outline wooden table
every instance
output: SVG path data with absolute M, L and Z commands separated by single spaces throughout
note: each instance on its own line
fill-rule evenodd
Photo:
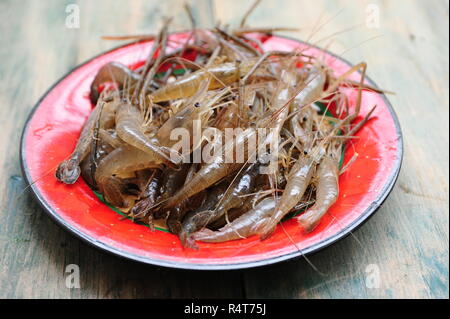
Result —
M 365 59 L 369 66 L 368 74 L 381 86 L 395 92 L 390 98 L 400 119 L 405 140 L 405 154 L 402 170 L 395 189 L 375 216 L 351 236 L 308 258 L 318 272 L 303 258 L 267 267 L 240 271 L 215 272 L 183 271 L 154 267 L 123 260 L 91 248 L 53 223 L 25 189 L 19 163 L 19 137 L 26 118 L 39 97 L 58 79 L 76 65 L 105 50 L 117 46 L 117 42 L 100 40 L 100 35 L 152 33 L 160 26 L 162 16 L 174 16 L 173 30 L 188 29 L 189 21 L 179 0 L 91 1 L 26 1 L 1 0 L 0 5 L 0 126 L 2 131 L 0 141 L 0 298 L 89 298 L 178 297 L 323 298 L 448 298 L 449 193 L 449 124 L 449 61 L 449 2 L 444 0 L 423 1 L 419 0 L 371 1 L 342 0 L 288 1 L 265 0 L 248 20 L 252 26 L 285 26 L 301 28 L 300 32 L 289 34 L 325 46 L 355 63 Z M 213 26 L 215 20 L 236 24 L 252 0 L 214 1 L 192 1 L 198 26 Z M 70 264 L 79 264 L 81 289 L 67 289 L 65 267 Z M 80 28 L 66 28 L 66 5 L 76 3 L 80 11 Z M 370 276 L 379 269 L 380 285 L 375 289 L 370 284 Z

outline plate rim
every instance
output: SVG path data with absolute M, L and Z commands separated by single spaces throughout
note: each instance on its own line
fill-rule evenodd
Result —
M 318 252 L 327 247 L 348 236 L 354 231 L 358 229 L 377 212 L 391 192 L 399 176 L 404 156 L 404 142 L 400 123 L 397 115 L 391 103 L 384 93 L 380 94 L 390 113 L 394 123 L 397 141 L 397 157 L 393 167 L 393 171 L 377 197 L 370 205 L 357 219 L 334 235 L 323 240 L 318 243 L 304 249 L 273 257 L 253 261 L 223 264 L 209 263 L 188 263 L 151 258 L 125 251 L 102 242 L 93 237 L 86 234 L 69 223 L 54 210 L 37 188 L 35 184 L 31 184 L 31 178 L 26 164 L 25 143 L 30 121 L 41 103 L 53 89 L 72 73 L 95 59 L 119 49 L 139 43 L 146 42 L 138 40 L 118 46 L 102 52 L 75 66 L 49 87 L 33 106 L 26 120 L 21 134 L 19 155 L 22 174 L 30 188 L 34 197 L 43 209 L 57 225 L 65 229 L 83 241 L 98 249 L 119 257 L 155 266 L 189 270 L 232 270 L 252 268 L 270 265 Z M 347 60 L 330 51 L 296 38 L 282 35 L 271 35 L 275 37 L 287 39 L 316 49 L 326 53 L 350 66 L 354 65 Z M 365 79 L 371 86 L 378 88 L 377 84 L 366 74 Z M 170 34 L 182 34 L 190 31 L 178 31 Z

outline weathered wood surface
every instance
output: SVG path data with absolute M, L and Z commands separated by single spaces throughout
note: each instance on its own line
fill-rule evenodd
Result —
M 381 86 L 397 93 L 390 98 L 400 119 L 405 140 L 405 158 L 397 185 L 378 213 L 354 234 L 327 249 L 309 257 L 316 270 L 303 258 L 259 269 L 222 272 L 191 272 L 152 267 L 116 258 L 89 247 L 60 228 L 51 221 L 27 192 L 15 200 L 26 186 L 20 174 L 18 148 L 21 129 L 33 105 L 48 88 L 71 68 L 104 50 L 117 46 L 117 42 L 98 40 L 101 35 L 153 32 L 160 25 L 162 16 L 174 16 L 173 29 L 186 29 L 190 23 L 182 8 L 182 2 L 174 0 L 158 1 L 61 1 L 1 0 L 0 5 L 0 126 L 2 131 L 0 141 L 0 298 L 96 298 L 171 297 L 376 298 L 448 298 L 449 145 L 448 125 L 449 101 L 448 47 L 449 39 L 449 2 L 444 0 L 423 1 L 419 0 L 371 1 L 342 0 L 288 1 L 265 0 L 247 21 L 254 26 L 278 25 L 302 28 L 300 32 L 291 35 L 325 46 L 355 63 L 365 59 L 369 65 L 369 75 Z M 192 1 L 199 26 L 212 26 L 215 19 L 236 24 L 250 4 L 250 0 L 216 1 Z M 76 264 L 80 266 L 81 289 L 68 289 L 65 284 L 67 264 Z M 76 3 L 80 9 L 80 29 L 65 28 L 66 5 Z M 380 13 L 379 28 L 369 28 L 366 22 L 373 7 L 375 3 Z M 365 284 L 374 270 L 380 269 L 380 288 L 371 288 Z M 322 24 L 322 28 L 311 36 L 315 26 Z

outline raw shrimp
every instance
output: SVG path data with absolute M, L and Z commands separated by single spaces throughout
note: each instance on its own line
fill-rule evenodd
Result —
M 307 232 L 311 232 L 316 227 L 323 216 L 328 210 L 337 200 L 339 191 L 339 185 L 338 181 L 339 177 L 339 173 L 338 164 L 336 160 L 329 157 L 324 157 L 318 167 L 316 175 L 317 180 L 316 195 L 316 202 L 313 207 L 308 210 L 303 214 L 296 218 L 302 228 Z
M 205 163 L 193 178 L 181 189 L 162 206 L 163 210 L 174 207 L 177 203 L 181 202 L 212 185 L 221 179 L 236 171 L 244 165 L 244 163 L 235 163 L 237 162 L 227 163 L 225 160 L 225 153 L 239 149 L 241 145 L 245 146 L 252 137 L 256 136 L 256 130 L 252 128 L 249 128 L 240 133 L 236 138 L 226 143 L 223 148 L 223 152 L 213 157 L 210 163 Z
M 90 98 L 92 103 L 96 104 L 100 94 L 98 88 L 106 83 L 111 82 L 118 84 L 121 89 L 127 81 L 129 81 L 128 85 L 130 86 L 138 81 L 140 77 L 140 75 L 131 70 L 126 66 L 120 63 L 116 62 L 110 62 L 101 67 L 93 81 L 90 88 Z
M 92 189 L 98 189 L 95 181 L 95 177 L 96 161 L 100 161 L 103 158 L 114 149 L 109 143 L 100 140 L 96 150 L 97 155 L 93 156 L 91 153 L 95 150 L 91 150 L 87 156 L 83 160 L 80 165 L 81 175 L 84 180 Z
M 220 242 L 239 239 L 246 238 L 252 235 L 260 233 L 260 229 L 264 224 L 267 218 L 272 214 L 277 202 L 274 198 L 267 198 L 258 203 L 254 208 L 220 229 L 216 231 L 211 230 L 206 228 L 195 233 L 193 235 L 194 240 L 206 242 Z
M 99 140 L 107 144 L 112 148 L 114 149 L 120 147 L 124 142 L 119 138 L 114 130 L 112 131 L 107 130 L 103 129 L 99 129 L 98 136 Z
M 172 169 L 168 169 L 164 170 L 162 180 L 160 187 L 160 195 L 157 199 L 157 204 L 165 201 L 171 197 L 187 182 L 186 177 L 189 172 L 189 164 L 184 163 L 180 168 L 176 170 Z M 166 217 L 167 211 L 155 211 L 155 218 L 161 218 Z
M 261 239 L 265 239 L 272 233 L 276 226 L 286 214 L 288 214 L 291 210 L 302 198 L 309 184 L 314 173 L 316 162 L 313 157 L 306 155 L 299 158 L 292 168 L 288 176 L 288 180 L 280 200 L 277 204 L 273 214 L 265 223 L 263 227 L 259 230 Z
M 76 182 L 81 172 L 80 168 L 80 164 L 83 159 L 87 156 L 90 150 L 91 145 L 93 138 L 93 134 L 94 128 L 97 122 L 101 112 L 102 108 L 102 101 L 94 109 L 89 116 L 87 121 L 84 125 L 79 138 L 76 145 L 75 149 L 69 157 L 68 159 L 60 163 L 56 171 L 55 175 L 58 180 L 66 184 L 72 184 Z
M 171 117 L 161 126 L 156 135 L 157 140 L 163 145 L 169 148 L 178 142 L 174 139 L 171 139 L 171 134 L 174 129 L 185 129 L 189 136 L 194 136 L 194 123 L 197 121 L 204 126 L 213 113 L 212 111 L 212 107 L 221 100 L 226 93 L 226 90 L 222 90 L 211 92 L 207 92 L 208 85 L 209 81 L 204 81 L 196 94 L 192 98 L 187 101 L 185 106 L 181 108 L 178 112 Z M 186 154 L 181 154 L 185 156 Z
M 160 193 L 161 183 L 162 178 L 161 177 L 161 170 L 156 170 L 151 178 L 149 182 L 143 191 L 140 195 L 140 199 L 133 207 L 130 212 L 132 217 L 139 219 L 152 216 L 152 214 L 147 214 L 155 203 Z M 151 223 L 152 218 L 147 220 Z
M 211 90 L 225 87 L 237 81 L 242 76 L 249 72 L 256 60 L 250 59 L 241 63 L 226 63 L 210 67 L 210 68 L 198 70 L 181 78 L 174 82 L 168 84 L 162 88 L 154 92 L 150 95 L 150 99 L 155 103 L 170 100 L 189 97 L 195 94 L 202 81 L 209 78 L 211 79 L 208 89 Z
M 136 148 L 127 145 L 123 145 L 115 149 L 99 162 L 95 175 L 95 179 L 100 191 L 108 202 L 117 207 L 126 207 L 131 202 L 123 197 L 124 186 L 118 176 L 130 174 L 142 169 L 155 168 L 160 168 L 164 162 L 160 161 L 155 161 L 155 157 Z
M 209 217 L 211 223 L 227 213 L 230 209 L 242 206 L 246 199 L 244 196 L 250 194 L 254 189 L 256 182 L 257 177 L 259 173 L 260 164 L 257 162 L 251 164 L 245 169 L 235 178 L 233 182 L 228 188 L 223 198 L 219 202 L 217 206 Z
M 172 149 L 159 145 L 158 139 L 151 139 L 144 134 L 142 117 L 140 111 L 133 105 L 129 103 L 123 103 L 118 108 L 116 116 L 116 131 L 118 136 L 125 142 L 148 154 L 148 158 L 154 158 L 155 164 L 163 162 L 168 163 L 179 163 L 181 160 L 178 155 L 170 150 Z
M 251 209 L 252 209 L 252 204 L 253 198 L 246 198 L 244 201 L 243 205 L 239 207 L 230 209 L 227 213 L 215 221 L 208 224 L 207 227 L 214 230 L 221 228 L 230 222 L 234 221 L 237 218 L 241 216 L 247 212 Z
M 166 223 L 170 231 L 175 234 L 179 234 L 182 230 L 182 222 L 183 218 L 188 211 L 193 207 L 197 207 L 202 204 L 197 204 L 203 202 L 206 196 L 206 192 L 202 191 L 194 195 L 188 199 L 178 204 L 173 208 L 171 210 L 166 221 Z
M 312 110 L 308 105 L 320 99 L 323 93 L 323 88 L 325 84 L 326 77 L 323 71 L 322 71 L 317 68 L 313 68 L 313 69 L 305 81 L 306 85 L 302 90 L 295 98 L 293 105 L 294 106 L 292 112 L 298 112 L 290 120 L 290 126 L 293 134 L 300 139 L 307 152 L 311 146 L 312 141 L 311 139 L 312 123 L 310 119 L 312 116 Z M 302 122 L 306 122 L 306 126 L 304 129 L 301 125 Z
M 252 163 L 247 169 L 243 170 L 239 177 L 235 179 L 233 183 L 228 187 L 224 189 L 223 184 L 219 187 L 214 188 L 209 196 L 204 206 L 200 207 L 200 209 L 190 213 L 183 221 L 182 233 L 180 235 L 181 242 L 186 242 L 191 233 L 196 231 L 215 221 L 226 214 L 229 210 L 243 205 L 247 198 L 241 196 L 249 194 L 252 190 L 253 191 L 256 180 L 256 176 L 259 172 L 259 163 Z M 215 198 L 217 198 L 217 206 L 212 207 Z M 214 196 L 213 199 L 209 197 Z
M 238 105 L 236 103 L 232 103 L 227 107 L 222 110 L 216 117 L 214 127 L 222 131 L 223 131 L 227 128 L 235 128 L 239 127 L 240 121 Z

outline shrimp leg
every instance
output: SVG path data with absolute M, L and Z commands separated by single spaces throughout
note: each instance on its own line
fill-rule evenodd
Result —
M 334 159 L 327 157 L 325 157 L 319 165 L 317 172 L 317 179 L 316 202 L 312 208 L 308 210 L 303 214 L 296 218 L 302 228 L 307 232 L 311 232 L 319 223 L 321 219 L 332 205 L 335 203 L 338 197 L 339 189 L 338 179 L 339 177 L 339 172 L 338 165 Z

